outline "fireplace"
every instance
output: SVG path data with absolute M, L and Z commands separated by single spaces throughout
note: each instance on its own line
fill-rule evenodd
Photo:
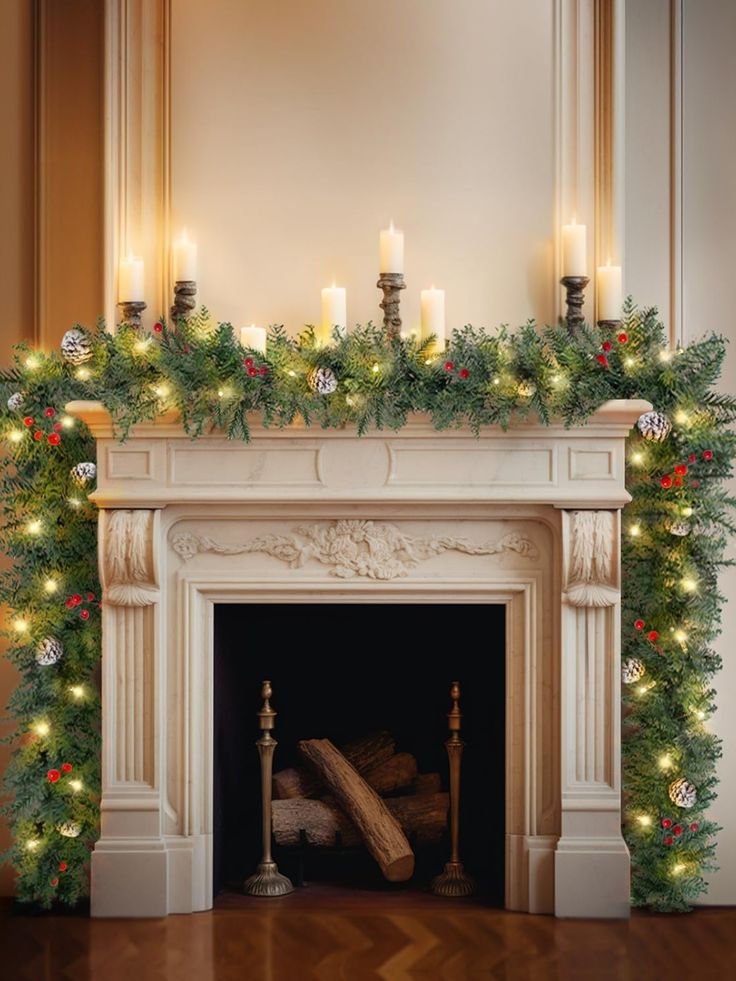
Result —
M 255 747 L 261 678 L 272 679 L 277 717 L 275 770 L 304 767 L 296 742 L 305 737 L 326 737 L 339 746 L 380 730 L 390 734 L 407 769 L 398 787 L 381 788 L 388 802 L 432 799 L 441 791 L 443 822 L 447 817 L 447 718 L 450 680 L 461 679 L 464 741 L 461 853 L 478 884 L 479 899 L 492 905 L 504 905 L 505 607 L 486 603 L 433 605 L 336 603 L 265 606 L 260 604 L 220 605 L 215 608 L 214 653 L 214 893 L 239 890 L 260 859 L 260 769 Z M 360 891 L 391 888 L 363 847 L 337 837 L 315 849 L 305 822 L 303 843 L 274 844 L 279 868 L 294 881 L 334 884 Z M 448 834 L 438 826 L 407 834 L 416 856 L 416 871 L 406 888 L 426 889 L 432 876 L 441 871 L 449 852 Z M 309 789 L 306 796 L 318 798 L 325 793 Z M 485 637 L 481 651 L 471 638 Z M 420 778 L 413 780 L 413 760 Z
M 101 835 L 92 858 L 92 913 L 97 916 L 157 916 L 207 909 L 212 905 L 214 848 L 214 639 L 218 605 L 256 607 L 303 604 L 330 610 L 341 604 L 423 607 L 428 619 L 440 618 L 446 605 L 502 607 L 505 627 L 505 766 L 486 760 L 504 778 L 504 904 L 507 908 L 563 916 L 627 916 L 629 857 L 620 832 L 620 594 L 619 567 L 620 510 L 628 500 L 624 485 L 625 437 L 647 404 L 639 401 L 607 402 L 580 428 L 518 422 L 507 432 L 490 427 L 477 438 L 460 431 L 437 433 L 426 418 L 416 418 L 398 433 L 317 432 L 297 425 L 276 431 L 254 424 L 250 444 L 235 444 L 216 433 L 192 443 L 172 414 L 138 426 L 125 445 L 115 441 L 109 416 L 98 403 L 72 403 L 67 410 L 86 421 L 98 441 L 99 550 L 103 595 L 103 783 Z M 243 713 L 254 727 L 258 693 L 243 692 Z M 289 694 L 280 681 L 275 703 L 286 725 Z M 497 637 L 489 633 L 487 649 L 477 655 L 497 656 Z M 242 752 L 253 757 L 252 730 Z M 243 636 L 243 657 L 249 657 L 249 633 Z

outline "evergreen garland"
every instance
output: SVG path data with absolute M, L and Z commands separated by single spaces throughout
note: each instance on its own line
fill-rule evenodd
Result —
M 401 428 L 411 412 L 428 412 L 436 429 L 509 425 L 515 415 L 580 424 L 604 401 L 614 398 L 645 398 L 672 423 L 672 432 L 659 443 L 633 429 L 628 448 L 627 485 L 633 499 L 624 513 L 623 577 L 624 747 L 625 834 L 632 853 L 632 902 L 658 910 L 686 910 L 705 889 L 703 873 L 713 868 L 715 824 L 703 817 L 715 794 L 718 741 L 703 725 L 714 709 L 712 680 L 720 661 L 709 646 L 718 633 L 722 600 L 717 584 L 735 501 L 723 490 L 736 454 L 736 436 L 727 428 L 736 417 L 736 399 L 714 391 L 725 353 L 724 340 L 714 335 L 671 353 L 654 309 L 640 312 L 629 303 L 622 328 L 614 333 L 585 326 L 574 340 L 563 325 L 539 330 L 532 324 L 490 335 L 468 326 L 454 333 L 448 351 L 434 355 L 432 342 L 388 341 L 382 329 L 369 324 L 320 348 L 310 327 L 295 340 L 279 327 L 270 330 L 267 356 L 241 348 L 229 324 L 212 325 L 205 310 L 174 328 L 159 322 L 149 336 L 123 325 L 116 333 L 81 331 L 92 352 L 83 363 L 19 348 L 12 368 L 1 374 L 0 436 L 7 450 L 0 486 L 4 514 L 0 543 L 14 563 L 0 578 L 0 600 L 9 606 L 10 657 L 21 672 L 9 708 L 18 725 L 11 738 L 18 744 L 5 780 L 15 841 L 7 856 L 18 872 L 18 898 L 48 907 L 56 901 L 72 906 L 88 892 L 89 849 L 97 836 L 100 788 L 98 671 L 100 644 L 100 617 L 96 557 L 96 514 L 86 495 L 95 486 L 92 471 L 77 464 L 94 461 L 95 444 L 85 427 L 63 413 L 72 399 L 98 399 L 110 410 L 120 439 L 137 423 L 175 409 L 191 437 L 222 428 L 233 439 L 247 440 L 252 413 L 267 426 L 285 426 L 298 419 L 319 427 Z M 319 386 L 314 384 L 315 370 L 329 369 Z

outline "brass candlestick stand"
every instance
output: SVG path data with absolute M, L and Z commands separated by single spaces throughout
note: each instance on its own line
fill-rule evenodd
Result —
M 402 322 L 400 316 L 400 291 L 406 288 L 403 273 L 381 273 L 378 280 L 377 285 L 383 292 L 383 300 L 379 305 L 384 312 L 383 325 L 390 340 L 399 339 Z
M 450 812 L 451 852 L 450 861 L 445 864 L 444 872 L 432 879 L 431 890 L 434 894 L 447 897 L 461 897 L 471 895 L 475 890 L 475 882 L 465 871 L 459 856 L 459 828 L 461 763 L 464 745 L 460 736 L 462 714 L 459 707 L 460 686 L 458 681 L 452 683 L 450 693 L 453 704 L 448 716 L 449 739 L 445 743 L 449 760 L 450 782 Z
M 263 704 L 259 714 L 261 735 L 256 744 L 260 756 L 262 793 L 262 826 L 263 852 L 261 861 L 256 872 L 246 880 L 243 887 L 246 895 L 269 897 L 283 896 L 292 892 L 294 888 L 290 880 L 278 872 L 277 866 L 271 857 L 272 785 L 272 772 L 273 754 L 277 743 L 271 735 L 277 713 L 271 708 L 269 700 L 272 695 L 271 682 L 266 680 L 262 685 L 261 693 Z
M 585 298 L 584 291 L 589 282 L 589 278 L 585 276 L 563 276 L 560 283 L 566 288 L 566 299 L 567 309 L 566 320 L 569 331 L 573 336 L 577 334 L 579 327 L 584 323 L 584 317 L 582 313 Z
M 122 313 L 121 323 L 125 323 L 137 328 L 141 326 L 141 316 L 147 305 L 144 301 L 122 301 L 117 305 L 121 307 Z
M 196 308 L 196 299 L 197 287 L 195 281 L 177 281 L 174 286 L 174 302 L 170 309 L 170 319 L 175 326 L 177 320 L 187 317 Z

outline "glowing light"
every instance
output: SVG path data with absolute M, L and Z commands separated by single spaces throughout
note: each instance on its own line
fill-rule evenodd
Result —
M 689 506 L 687 506 L 682 508 L 681 512 L 684 517 L 688 517 L 692 516 L 693 512 L 693 508 Z
M 624 362 L 625 366 L 630 368 L 634 366 L 636 362 L 634 358 L 630 356 L 627 356 L 624 360 Z
M 691 593 L 695 592 L 697 589 L 697 583 L 695 579 L 688 577 L 682 578 L 681 585 L 682 589 L 686 592 Z
M 85 690 L 83 685 L 74 685 L 70 686 L 69 690 L 74 698 L 81 700 L 85 695 Z
M 500 378 L 497 376 L 493 378 L 493 385 L 497 385 L 496 386 L 500 384 Z
M 641 526 L 638 524 L 634 524 L 629 527 L 628 532 L 631 537 L 638 537 L 641 533 Z
M 672 758 L 669 754 L 665 753 L 659 757 L 658 761 L 658 765 L 661 770 L 666 771 L 672 769 L 674 764 Z
M 39 721 L 33 726 L 33 730 L 38 736 L 43 737 L 47 736 L 50 732 L 50 726 L 48 722 L 44 721 Z
M 53 578 L 48 578 L 44 584 L 44 588 L 47 593 L 52 594 L 56 593 L 58 590 L 58 581 Z
M 672 868 L 672 875 L 677 876 L 681 875 L 686 869 L 686 865 L 683 863 L 676 863 Z
M 429 358 L 424 360 L 425 365 L 431 365 L 433 359 Z
M 287 373 L 289 377 L 296 377 L 296 373 L 294 370 L 290 369 Z
M 8 435 L 9 440 L 14 443 L 19 443 L 23 438 L 23 431 L 15 429 L 10 431 Z
M 674 638 L 676 642 L 683 644 L 687 641 L 688 637 L 687 633 L 683 629 L 678 629 L 674 631 Z
M 690 419 L 689 415 L 686 411 L 681 409 L 675 413 L 675 422 L 681 425 L 686 425 Z
M 346 396 L 346 404 L 351 407 L 355 405 L 353 398 L 350 396 Z
M 647 815 L 639 815 L 637 818 L 638 823 L 643 827 L 647 827 L 651 826 L 652 822 L 651 816 Z
M 77 508 L 81 507 L 82 502 L 79 498 L 73 497 L 67 498 L 67 503 L 72 507 L 76 509 Z
M 670 361 L 672 357 L 673 353 L 671 350 L 664 348 L 659 351 L 659 358 L 661 362 L 666 363 Z
M 34 356 L 28 356 L 25 361 L 25 366 L 30 370 L 36 370 L 39 366 L 39 360 Z
M 21 634 L 28 632 L 29 626 L 28 622 L 26 619 L 19 617 L 14 620 L 13 625 L 15 631 Z
M 642 696 L 646 694 L 648 694 L 647 693 L 649 689 L 647 685 L 642 685 L 637 688 L 637 691 L 638 695 Z
M 150 346 L 151 342 L 151 338 L 146 338 L 139 340 L 133 345 L 133 349 L 135 353 L 143 354 L 147 352 Z
M 164 400 L 170 393 L 170 388 L 164 384 L 162 384 L 153 386 L 153 391 L 156 396 Z
M 371 370 L 375 374 L 379 372 L 380 368 L 378 364 L 374 363 Z
M 638 451 L 631 454 L 631 462 L 637 465 L 641 465 L 644 461 L 644 454 Z
M 39 519 L 34 519 L 26 525 L 26 530 L 28 534 L 35 535 L 39 535 L 42 530 L 42 523 Z
M 701 721 L 705 720 L 707 714 L 704 710 L 700 709 L 695 711 L 695 714 L 697 718 Z
M 80 367 L 75 374 L 77 378 L 82 381 L 86 381 L 90 379 L 91 373 L 89 369 L 84 367 Z
M 62 415 L 60 419 L 61 424 L 63 428 L 68 429 L 72 429 L 75 425 L 75 420 L 72 416 L 66 415 Z
M 74 792 L 76 793 L 80 792 L 83 788 L 83 782 L 79 779 L 76 778 L 69 780 L 69 785 Z
M 36 851 L 39 847 L 41 843 L 39 839 L 29 839 L 25 844 L 25 850 L 32 852 Z

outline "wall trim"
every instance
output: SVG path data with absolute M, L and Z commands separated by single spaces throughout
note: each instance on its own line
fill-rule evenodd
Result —
M 670 316 L 669 331 L 670 343 L 674 346 L 683 342 L 684 330 L 684 178 L 684 107 L 683 103 L 684 81 L 684 0 L 670 0 Z

